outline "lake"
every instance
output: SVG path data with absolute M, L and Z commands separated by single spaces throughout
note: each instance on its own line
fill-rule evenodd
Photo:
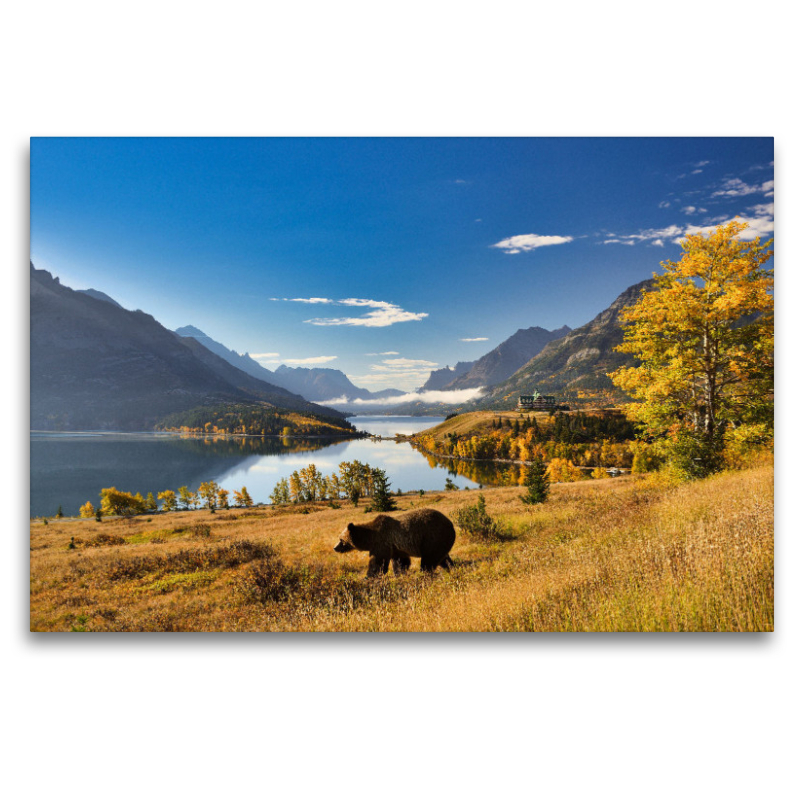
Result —
M 145 496 L 185 485 L 195 491 L 201 482 L 213 480 L 230 492 L 246 486 L 255 503 L 267 502 L 277 482 L 313 462 L 326 476 L 337 470 L 340 462 L 357 460 L 386 471 L 392 491 L 442 490 L 448 475 L 459 488 L 477 488 L 480 483 L 503 483 L 514 478 L 513 466 L 499 472 L 491 465 L 433 459 L 417 452 L 406 442 L 359 440 L 236 437 L 208 438 L 162 433 L 46 433 L 31 433 L 30 516 L 53 516 L 61 505 L 65 516 L 77 515 L 79 507 L 89 500 L 97 508 L 101 488 L 112 487 Z M 376 435 L 412 434 L 441 423 L 442 417 L 359 416 L 350 419 L 357 428 Z

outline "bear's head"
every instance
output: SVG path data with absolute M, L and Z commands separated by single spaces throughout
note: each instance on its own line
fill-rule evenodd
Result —
M 340 536 L 338 543 L 334 546 L 334 552 L 343 553 L 351 551 L 355 549 L 351 536 L 351 533 L 354 527 L 352 523 L 348 523 Z

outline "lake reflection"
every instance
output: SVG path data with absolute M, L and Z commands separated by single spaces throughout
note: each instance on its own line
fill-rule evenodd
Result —
M 98 506 L 100 489 L 111 486 L 144 496 L 185 485 L 195 491 L 202 481 L 213 480 L 231 492 L 245 486 L 255 502 L 269 502 L 269 496 L 279 480 L 312 462 L 326 475 L 336 471 L 340 462 L 357 460 L 385 470 L 389 478 L 392 491 L 442 490 L 449 472 L 458 487 L 475 487 L 483 481 L 461 471 L 462 463 L 435 460 L 415 451 L 406 442 L 337 439 L 209 438 L 150 433 L 133 434 L 35 433 L 31 435 L 31 516 L 54 515 L 60 505 L 66 515 L 76 515 L 80 506 L 88 500 Z M 440 424 L 442 417 L 364 417 L 350 419 L 356 427 L 376 435 L 392 436 L 396 433 L 410 434 Z

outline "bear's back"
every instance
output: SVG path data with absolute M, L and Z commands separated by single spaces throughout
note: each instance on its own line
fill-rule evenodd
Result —
M 429 545 L 434 542 L 447 553 L 455 541 L 455 530 L 451 521 L 442 513 L 433 509 L 415 509 L 399 515 L 396 519 L 403 531 L 403 538 L 416 552 L 421 553 L 423 548 L 423 541 Z

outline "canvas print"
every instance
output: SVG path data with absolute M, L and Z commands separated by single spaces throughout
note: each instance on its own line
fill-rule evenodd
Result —
M 774 615 L 773 504 L 773 315 L 774 151 L 772 138 L 35 138 L 31 140 L 30 380 L 30 627 L 37 632 L 541 632 L 772 631 Z

